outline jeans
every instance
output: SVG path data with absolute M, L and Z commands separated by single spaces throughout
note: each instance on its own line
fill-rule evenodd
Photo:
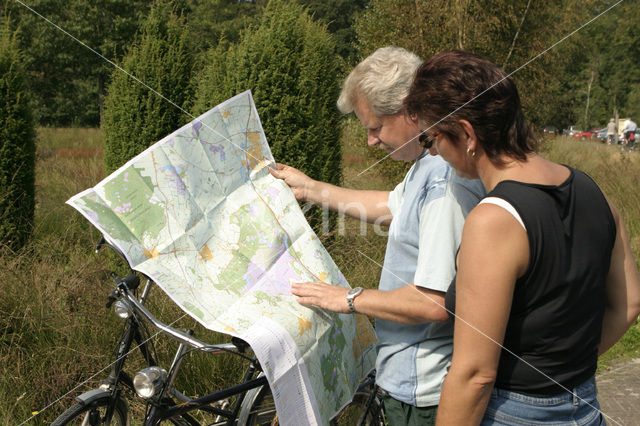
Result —
M 600 414 L 600 408 L 597 398 L 597 390 L 594 377 L 573 389 L 572 393 L 567 392 L 551 397 L 533 397 L 506 390 L 494 388 L 482 422 L 482 426 L 489 425 L 575 425 L 586 426 L 605 425 L 604 417 Z

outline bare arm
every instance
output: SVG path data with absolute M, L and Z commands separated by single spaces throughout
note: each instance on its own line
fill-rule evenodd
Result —
M 327 207 L 332 210 L 340 212 L 364 221 L 386 225 L 390 224 L 392 216 L 387 204 L 389 191 L 359 190 L 344 188 L 312 179 L 302 172 L 290 166 L 278 163 L 275 168 L 269 170 L 274 177 L 284 180 L 291 188 L 297 200 Z
M 619 213 L 613 204 L 609 203 L 616 223 L 616 238 L 611 258 L 610 268 L 608 273 L 606 285 L 606 302 L 601 339 L 599 350 L 599 355 L 605 352 L 616 343 L 633 323 L 640 312 L 640 279 L 623 221 Z
M 363 291 L 354 301 L 354 306 L 357 312 L 377 318 L 396 322 L 414 324 L 435 321 L 448 321 L 448 315 L 444 307 L 444 293 L 437 291 L 421 288 L 410 284 L 394 290 L 387 291 L 368 289 Z M 291 288 L 293 295 L 298 296 L 298 302 L 304 305 L 317 306 L 326 310 L 342 313 L 350 313 L 346 300 L 347 288 L 335 286 L 320 282 L 294 283 Z
M 491 205 L 480 205 L 470 213 L 464 227 L 462 241 L 458 257 L 459 265 L 456 281 L 456 318 L 454 330 L 454 349 L 451 367 L 445 380 L 438 410 L 437 425 L 472 425 L 479 424 L 486 408 L 495 381 L 500 354 L 511 306 L 515 281 L 526 270 L 529 254 L 527 234 L 511 215 L 499 207 Z

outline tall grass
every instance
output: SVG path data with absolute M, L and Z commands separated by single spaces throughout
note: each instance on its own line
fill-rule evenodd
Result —
M 27 424 L 48 424 L 73 402 L 73 398 L 82 392 L 97 387 L 99 380 L 107 377 L 116 342 L 122 331 L 122 321 L 105 308 L 106 297 L 113 288 L 113 282 L 109 274 L 110 269 L 127 270 L 114 264 L 114 258 L 104 254 L 96 255 L 93 249 L 100 233 L 64 202 L 71 196 L 98 183 L 105 176 L 101 157 L 102 133 L 95 129 L 39 129 L 38 145 L 35 233 L 31 243 L 19 252 L 0 251 L 0 269 L 4 278 L 0 284 L 0 424 L 14 425 L 23 422 L 45 407 L 51 406 L 34 417 Z M 227 385 L 240 378 L 241 367 L 238 361 L 227 356 L 215 357 L 193 352 L 188 355 L 177 385 L 182 390 L 195 394 Z M 197 337 L 211 343 L 217 343 L 228 337 L 204 330 L 180 310 L 156 287 L 149 298 L 150 309 L 166 322 L 178 327 L 195 329 Z M 168 366 L 176 346 L 175 342 L 164 339 L 154 339 L 159 358 Z M 135 353 L 127 362 L 131 373 L 143 366 L 143 359 Z M 132 405 L 133 411 L 140 413 L 144 407 L 140 403 Z
M 636 259 L 640 259 L 640 205 L 640 152 L 628 152 L 620 145 L 608 145 L 593 141 L 580 141 L 562 136 L 561 138 L 545 139 L 540 153 L 547 158 L 582 170 L 595 180 L 607 196 L 616 206 L 622 215 L 631 241 L 631 246 Z
M 112 362 L 114 344 L 122 329 L 122 321 L 104 307 L 107 295 L 113 287 L 109 272 L 115 265 L 110 256 L 94 254 L 93 247 L 100 235 L 86 220 L 64 203 L 69 197 L 98 183 L 105 176 L 101 157 L 102 133 L 95 129 L 40 129 L 38 142 L 36 226 L 33 241 L 19 252 L 0 251 L 0 268 L 3 278 L 0 284 L 0 424 L 15 425 L 29 419 L 33 412 L 54 404 L 26 424 L 47 424 L 59 415 L 80 392 L 96 387 L 99 380 L 108 374 L 107 366 Z M 640 202 L 637 188 L 640 175 L 640 154 L 621 152 L 615 147 L 556 138 L 545 142 L 542 155 L 584 170 L 596 180 L 621 211 L 629 231 L 636 260 L 640 253 Z M 345 219 L 343 231 L 337 230 L 325 241 L 334 259 L 351 285 L 372 288 L 377 286 L 387 238 L 371 225 L 363 227 L 355 220 Z M 346 120 L 343 134 L 344 185 L 361 189 L 391 189 L 398 183 L 391 181 L 380 165 L 366 170 L 375 161 L 368 153 L 362 128 L 355 120 Z M 234 358 L 191 353 L 183 364 L 178 384 L 179 389 L 194 394 L 210 391 L 238 380 L 242 367 Z M 155 288 L 149 301 L 151 311 L 168 324 L 180 318 L 175 327 L 194 329 L 197 337 L 212 344 L 228 338 L 205 330 L 176 307 L 159 289 Z M 636 325 L 602 362 L 603 367 L 619 357 L 639 354 L 640 331 Z M 154 339 L 160 357 L 166 365 L 175 348 L 175 343 L 164 339 Z M 133 372 L 144 364 L 138 355 L 127 362 Z M 135 402 L 131 407 L 138 415 L 144 407 Z

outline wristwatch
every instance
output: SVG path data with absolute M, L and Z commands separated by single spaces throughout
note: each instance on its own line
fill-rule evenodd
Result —
M 356 297 L 362 293 L 363 289 L 362 287 L 356 287 L 354 288 L 349 290 L 346 296 L 346 298 L 349 308 L 350 312 L 353 314 L 357 313 L 357 312 L 354 306 L 354 300 Z

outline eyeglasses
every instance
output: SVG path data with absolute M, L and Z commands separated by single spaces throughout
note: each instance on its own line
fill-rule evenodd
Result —
M 421 133 L 418 138 L 419 142 L 421 146 L 427 149 L 430 149 L 438 136 L 439 136 L 439 132 L 436 132 L 431 135 L 429 135 L 426 133 Z

